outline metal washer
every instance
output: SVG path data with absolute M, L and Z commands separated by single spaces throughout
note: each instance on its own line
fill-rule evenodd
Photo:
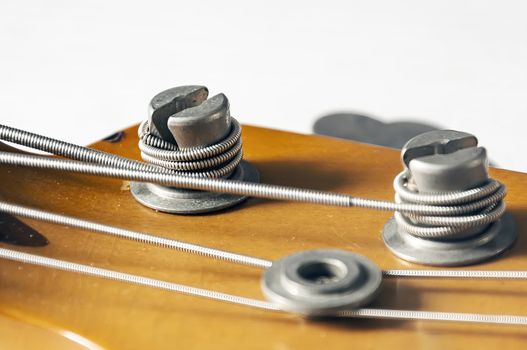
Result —
M 406 232 L 399 228 L 394 218 L 391 218 L 384 227 L 382 234 L 383 239 L 386 245 L 395 255 L 404 260 L 425 265 L 444 266 L 460 266 L 467 265 L 489 260 L 506 251 L 513 245 L 517 237 L 514 220 L 510 214 L 506 213 L 500 220 L 492 224 L 482 233 L 473 237 L 450 241 L 425 239 L 414 236 Z
M 248 198 L 246 196 L 209 192 L 175 188 L 156 184 L 137 182 L 132 182 L 130 185 L 131 192 L 135 199 L 145 206 L 162 212 L 182 214 L 195 214 L 206 213 L 216 211 L 230 207 L 242 202 Z M 232 175 L 229 179 L 247 182 L 259 183 L 259 173 L 255 166 L 247 162 L 242 160 Z
M 263 292 L 267 299 L 279 305 L 283 310 L 308 316 L 330 316 L 341 310 L 359 308 L 368 304 L 375 299 L 380 290 L 382 279 L 382 271 L 371 261 L 360 255 L 336 249 L 323 249 L 306 251 L 294 254 L 274 262 L 271 267 L 266 270 L 262 278 L 261 284 Z

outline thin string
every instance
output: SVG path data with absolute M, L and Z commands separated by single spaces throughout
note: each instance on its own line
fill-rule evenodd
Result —
M 75 161 L 0 152 L 0 163 L 68 171 L 121 178 L 129 180 L 151 182 L 201 190 L 236 194 L 275 199 L 300 201 L 328 205 L 364 207 L 379 210 L 392 210 L 413 215 L 429 215 L 448 216 L 454 212 L 459 215 L 469 211 L 465 206 L 448 206 L 440 207 L 423 204 L 397 203 L 357 198 L 347 195 L 262 184 L 243 183 L 238 181 L 189 178 L 173 174 L 153 166 L 132 160 L 22 131 L 0 125 L 0 138 L 81 161 Z M 0 248 L 0 257 L 21 262 L 131 283 L 269 310 L 279 310 L 278 306 L 269 302 L 242 297 L 94 267 Z M 179 250 L 247 265 L 266 268 L 272 265 L 271 261 L 255 258 L 138 232 L 126 230 L 16 205 L 0 201 L 0 210 L 16 215 L 67 225 Z M 418 311 L 370 309 L 340 311 L 338 317 L 414 319 L 511 324 L 527 324 L 527 317 L 519 316 L 470 314 Z M 459 271 L 437 270 L 387 270 L 383 272 L 385 277 L 406 277 L 491 278 L 525 279 L 527 275 L 526 271 Z M 486 203 L 486 193 L 495 193 L 485 188 L 471 190 L 470 195 L 475 195 Z M 488 184 L 502 190 L 493 200 L 500 201 L 505 194 L 504 186 L 496 182 Z M 423 219 L 444 222 L 442 218 L 425 218 Z M 465 225 L 474 224 L 465 220 L 459 224 Z M 479 222 L 479 218 L 471 218 L 475 222 Z M 464 193 L 449 194 L 463 196 Z M 90 164 L 82 163 L 87 160 Z
M 3 248 L 0 248 L 0 257 L 14 261 L 71 272 L 113 280 L 125 282 L 160 289 L 227 302 L 256 308 L 272 310 L 279 310 L 278 306 L 266 301 L 257 300 L 194 287 L 145 277 L 76 263 L 25 253 Z
M 251 256 L 244 255 L 172 239 L 141 232 L 134 231 L 59 214 L 6 202 L 0 200 L 0 211 L 14 215 L 52 223 L 64 225 L 139 242 L 199 255 L 238 264 L 251 266 L 265 269 L 272 266 L 273 261 Z M 387 278 L 399 277 L 418 278 L 461 278 L 484 279 L 527 279 L 527 271 L 510 271 L 488 270 L 484 271 L 472 270 L 435 270 L 413 269 L 390 269 L 383 271 L 383 276 Z
M 420 278 L 460 278 L 483 279 L 527 279 L 527 271 L 518 271 L 513 270 L 509 271 L 503 270 L 427 270 L 413 269 L 399 270 L 394 269 L 390 270 L 385 270 L 382 272 L 384 277 L 392 278 L 395 277 Z
M 76 218 L 14 204 L 3 201 L 0 201 L 0 211 L 14 215 L 78 228 L 148 244 L 195 254 L 239 264 L 262 268 L 266 268 L 272 265 L 271 261 L 230 252 L 194 244 L 141 232 L 133 231 Z
M 278 305 L 270 302 L 223 293 L 155 279 L 71 262 L 0 248 L 0 258 L 45 267 L 113 280 L 195 296 L 271 311 L 282 311 Z M 355 310 L 343 310 L 331 316 L 357 318 L 396 319 L 425 320 L 448 321 L 478 323 L 489 323 L 505 325 L 527 325 L 527 317 L 511 315 L 495 315 L 440 312 L 382 309 L 359 309 Z
M 358 310 L 348 310 L 339 312 L 336 317 L 364 318 L 385 319 L 412 320 L 442 321 L 476 323 L 485 323 L 507 325 L 527 325 L 527 316 L 505 315 L 497 315 L 464 313 L 442 312 L 421 311 L 403 310 L 379 309 L 360 309 Z

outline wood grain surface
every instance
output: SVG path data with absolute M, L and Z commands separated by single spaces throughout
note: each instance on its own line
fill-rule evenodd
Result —
M 405 349 L 409 348 L 524 349 L 527 342 L 527 327 L 480 325 L 424 321 L 387 321 L 355 319 L 328 321 L 309 321 L 293 315 L 252 309 L 219 302 L 7 261 L 0 259 L 0 348 L 60 348 L 55 338 L 69 332 L 107 349 L 182 349 L 210 348 L 219 349 L 369 349 L 378 348 Z M 379 232 L 392 213 L 352 208 L 337 208 L 298 203 L 251 199 L 235 208 L 208 215 L 182 216 L 156 212 L 137 203 L 131 196 L 126 181 L 30 169 L 2 166 L 0 170 L 0 196 L 4 200 L 104 223 L 269 259 L 276 259 L 300 250 L 330 247 L 349 250 L 366 256 L 383 268 L 423 268 L 395 258 L 384 246 Z M 393 199 L 392 180 L 401 169 L 398 152 L 392 150 L 322 137 L 302 135 L 246 126 L 243 129 L 244 157 L 259 169 L 262 182 L 338 192 L 378 199 Z M 20 219 L 49 241 L 44 245 L 13 244 L 2 241 L 0 245 L 22 251 L 254 298 L 263 298 L 260 288 L 261 270 L 208 259 L 62 226 L 30 220 Z M 372 307 L 401 309 L 527 315 L 527 281 L 483 281 L 391 279 L 385 281 L 381 295 Z M 512 250 L 498 259 L 468 268 L 527 270 L 527 174 L 491 169 L 491 175 L 508 185 L 507 209 L 514 215 L 519 232 L 519 238 Z M 94 148 L 138 159 L 136 127 L 125 129 L 123 137 L 95 143 Z

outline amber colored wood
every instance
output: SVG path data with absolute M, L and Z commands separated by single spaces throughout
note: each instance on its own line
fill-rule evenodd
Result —
M 335 321 L 310 321 L 291 315 L 258 310 L 136 286 L 1 260 L 0 265 L 0 311 L 6 318 L 0 318 L 0 328 L 13 329 L 8 323 L 22 322 L 30 326 L 23 332 L 29 339 L 35 334 L 31 327 L 43 328 L 60 335 L 55 330 L 67 330 L 108 349 L 174 349 L 212 348 L 311 349 L 347 348 L 359 349 L 456 348 L 476 349 L 524 348 L 527 341 L 527 327 L 518 327 L 415 321 L 345 320 Z M 298 203 L 252 199 L 233 209 L 208 215 L 182 216 L 159 213 L 142 206 L 132 199 L 125 182 L 119 180 L 11 167 L 0 167 L 0 195 L 2 199 L 96 221 L 270 259 L 278 258 L 301 250 L 326 247 L 345 249 L 368 256 L 383 268 L 422 268 L 395 258 L 383 245 L 379 232 L 392 213 L 320 206 Z M 323 137 L 302 135 L 246 126 L 243 130 L 245 157 L 259 169 L 263 182 L 326 190 L 380 199 L 393 198 L 392 181 L 401 168 L 397 151 Z M 40 247 L 1 245 L 19 250 L 255 298 L 262 298 L 259 283 L 261 270 L 216 261 L 61 226 L 21 219 L 50 240 L 48 245 Z M 385 308 L 527 315 L 527 281 L 470 281 L 397 279 L 385 281 L 381 297 L 371 306 Z M 507 204 L 517 223 L 520 237 L 512 250 L 497 260 L 469 268 L 476 269 L 527 269 L 527 174 L 491 169 L 491 175 L 509 186 Z M 100 141 L 94 144 L 95 148 L 138 159 L 136 127 L 124 131 L 124 137 L 117 142 Z M 39 335 L 33 344 L 41 348 L 52 347 Z M 5 348 L 6 338 L 0 334 L 0 347 Z

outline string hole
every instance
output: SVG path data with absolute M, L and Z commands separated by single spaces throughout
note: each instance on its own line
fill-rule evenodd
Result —
M 325 261 L 311 261 L 300 265 L 297 271 L 299 276 L 304 280 L 311 283 L 318 284 L 326 284 L 339 281 L 347 274 L 347 270 L 344 264 L 337 261 L 333 262 Z

